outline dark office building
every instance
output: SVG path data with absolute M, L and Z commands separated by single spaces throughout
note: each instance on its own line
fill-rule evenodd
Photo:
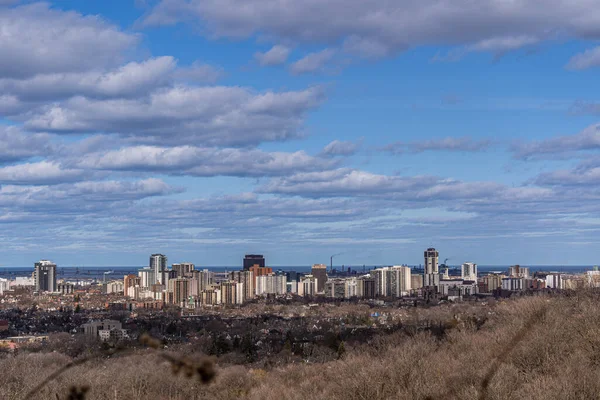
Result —
M 265 259 L 263 255 L 259 255 L 249 254 L 245 256 L 243 262 L 243 268 L 244 270 L 248 270 L 255 265 L 257 265 L 262 268 L 266 267 L 265 266 Z
M 362 286 L 363 291 L 362 296 L 365 298 L 370 299 L 375 298 L 376 290 L 375 292 L 376 287 L 374 278 L 364 278 L 363 280 L 362 278 L 363 288 Z
M 314 264 L 311 270 L 311 274 L 317 279 L 317 293 L 321 293 L 324 291 L 325 287 L 325 282 L 326 284 L 328 278 L 327 273 L 327 266 L 324 264 Z
M 287 281 L 290 282 L 298 282 L 299 280 L 299 276 L 300 274 L 296 271 L 288 271 L 285 273 L 287 277 Z

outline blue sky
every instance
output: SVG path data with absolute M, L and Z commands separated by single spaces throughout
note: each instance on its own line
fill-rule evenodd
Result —
M 192 261 L 199 265 L 239 265 L 244 253 L 264 253 L 270 265 L 298 265 L 328 262 L 330 254 L 341 253 L 336 261 L 347 265 L 420 264 L 424 248 L 435 246 L 450 263 L 596 265 L 600 231 L 600 101 L 600 0 L 441 1 L 197 0 L 26 1 L 0 0 L 0 238 L 3 266 L 26 266 L 47 257 L 62 265 L 144 265 L 150 253 L 165 252 L 171 262 Z

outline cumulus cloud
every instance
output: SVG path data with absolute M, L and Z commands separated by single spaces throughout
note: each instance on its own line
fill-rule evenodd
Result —
M 343 48 L 344 52 L 367 58 L 378 58 L 386 56 L 393 52 L 392 46 L 377 40 L 361 37 L 357 35 L 351 35 L 343 41 Z M 405 48 L 401 47 L 395 50 L 405 50 Z
M 542 173 L 535 179 L 535 183 L 539 185 L 576 186 L 583 185 L 592 185 L 597 186 L 600 182 L 600 167 L 566 170 L 561 170 Z
M 493 53 L 497 58 L 509 52 L 532 46 L 539 43 L 540 39 L 534 36 L 526 35 L 521 35 L 517 36 L 503 36 L 484 39 L 477 42 L 452 49 L 445 54 L 436 54 L 431 61 L 448 62 L 454 62 L 458 61 L 468 54 L 476 52 L 486 52 Z
M 302 195 L 308 197 L 329 197 L 389 193 L 401 191 L 412 191 L 436 180 L 431 177 L 408 177 L 410 178 L 381 175 L 353 169 L 336 169 L 336 170 L 295 174 L 289 177 L 277 178 L 260 188 L 260 192 L 293 195 Z
M 291 51 L 288 47 L 281 45 L 274 45 L 269 51 L 265 52 L 256 52 L 254 56 L 261 66 L 268 66 L 279 65 L 284 64 L 287 60 Z
M 397 142 L 386 145 L 382 150 L 395 154 L 403 154 L 407 152 L 442 151 L 469 152 L 477 152 L 487 150 L 491 145 L 491 140 L 477 140 L 467 137 L 445 137 L 447 138 L 426 140 L 421 142 Z
M 291 64 L 289 68 L 292 73 L 297 75 L 307 73 L 311 73 L 321 71 L 323 71 L 328 62 L 331 61 L 336 53 L 336 51 L 332 49 L 325 49 L 318 52 L 311 53 L 307 55 L 301 59 Z
M 134 181 L 91 181 L 75 183 L 72 187 L 68 187 L 65 193 L 70 196 L 80 197 L 84 197 L 94 201 L 110 201 L 133 200 L 156 196 L 183 192 L 182 188 L 174 187 L 157 178 L 149 178 L 144 180 Z M 57 190 L 62 189 L 57 186 Z
M 139 42 L 138 36 L 122 32 L 116 27 L 95 16 L 84 16 L 75 12 L 65 12 L 51 9 L 46 2 L 0 9 L 0 61 L 0 77 L 25 78 L 46 73 L 81 72 L 114 65 L 120 61 L 126 50 L 130 49 Z
M 178 81 L 197 83 L 213 83 L 217 81 L 225 75 L 224 69 L 197 61 L 195 61 L 192 65 L 185 67 L 181 67 L 176 70 L 174 74 L 175 79 Z
M 4 95 L 0 95 L 0 115 L 8 115 L 8 116 L 17 114 L 26 110 L 26 105 L 19 100 L 16 96 L 12 95 L 2 94 Z
M 39 185 L 45 185 L 82 180 L 84 176 L 84 171 L 76 169 L 64 169 L 59 163 L 44 161 L 33 163 L 24 163 L 0 168 L 0 183 L 4 184 Z
M 347 141 L 334 140 L 324 147 L 322 154 L 329 156 L 346 156 L 353 155 L 357 150 L 360 146 L 360 142 L 356 143 L 355 142 Z
M 173 57 L 166 56 L 150 59 L 140 63 L 132 62 L 118 68 L 106 71 L 94 71 L 63 73 L 41 74 L 25 79 L 0 79 L 0 90 L 18 97 L 21 101 L 52 101 L 77 95 L 95 98 L 128 97 L 143 95 L 159 87 L 164 86 L 172 82 L 172 75 L 175 70 L 177 62 Z
M 371 205 L 381 210 L 390 208 L 403 209 L 418 209 L 426 207 L 439 207 L 452 211 L 497 215 L 505 213 L 532 213 L 532 207 L 538 206 L 541 213 L 549 209 L 543 208 L 542 204 L 551 204 L 559 199 L 551 188 L 544 187 L 528 186 L 510 187 L 494 182 L 468 182 L 431 176 L 392 176 L 376 174 L 353 169 L 338 169 L 329 171 L 297 174 L 287 177 L 275 178 L 258 189 L 258 193 L 266 193 L 284 196 L 299 196 L 311 199 L 337 198 L 362 199 L 375 202 Z
M 575 115 L 600 115 L 600 103 L 580 101 L 576 101 L 570 108 L 570 112 Z
M 515 158 L 524 159 L 535 159 L 581 151 L 592 150 L 600 148 L 600 124 L 596 124 L 588 127 L 582 131 L 574 135 L 561 136 L 549 139 L 524 143 L 516 143 L 512 145 L 512 150 Z
M 600 46 L 587 50 L 572 57 L 565 68 L 575 70 L 582 70 L 600 66 Z
M 467 51 L 480 51 L 501 53 L 521 48 L 530 45 L 538 43 L 539 39 L 533 36 L 523 35 L 518 36 L 512 36 L 496 37 L 479 41 L 466 47 Z
M 9 162 L 13 162 L 22 160 L 37 156 L 48 156 L 53 152 L 54 148 L 50 140 L 50 136 L 46 134 L 26 134 L 20 128 L 13 126 L 4 126 L 0 125 L 0 164 Z
M 511 2 L 458 0 L 440 7 L 438 0 L 417 1 L 407 0 L 393 2 L 387 1 L 331 1 L 307 0 L 274 2 L 266 0 L 162 0 L 142 20 L 146 26 L 172 24 L 182 21 L 200 21 L 209 32 L 218 36 L 247 37 L 256 34 L 297 41 L 316 42 L 327 44 L 347 40 L 347 47 L 364 54 L 380 56 L 404 50 L 408 47 L 434 44 L 468 46 L 474 51 L 504 51 L 514 49 L 540 41 L 554 39 L 558 35 L 569 37 L 600 38 L 600 16 L 592 12 L 598 5 L 596 0 L 574 2 L 566 0 L 550 0 L 542 4 L 534 0 Z
M 172 187 L 160 179 L 150 178 L 145 180 L 133 181 L 93 181 L 32 186 L 7 184 L 0 187 L 0 210 L 25 210 L 34 213 L 47 213 L 49 209 L 64 213 L 85 217 L 87 213 L 94 213 L 101 209 L 108 211 L 116 203 L 142 199 L 150 197 L 167 195 L 182 192 L 181 188 Z
M 302 91 L 254 93 L 248 89 L 239 87 L 192 87 L 178 86 L 154 92 L 146 97 L 133 99 L 97 100 L 80 97 L 75 97 L 63 103 L 49 105 L 26 116 L 25 126 L 29 129 L 62 133 L 101 132 L 113 132 L 128 136 L 134 136 L 147 141 L 157 140 L 161 143 L 214 145 L 248 145 L 268 141 L 283 140 L 299 136 L 301 125 L 306 114 L 321 103 L 323 92 L 320 88 L 310 88 Z
M 227 176 L 250 177 L 279 176 L 301 171 L 310 171 L 326 169 L 334 165 L 331 161 L 325 160 L 310 156 L 302 151 L 290 153 L 280 152 L 264 152 L 258 149 L 212 148 L 202 148 L 190 146 L 182 146 L 169 148 L 153 146 L 135 146 L 107 152 L 88 154 L 74 163 L 78 168 L 119 171 L 150 171 L 166 173 L 174 175 L 207 176 Z

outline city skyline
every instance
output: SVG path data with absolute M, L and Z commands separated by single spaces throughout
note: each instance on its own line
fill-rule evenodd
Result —
M 149 254 L 167 254 L 173 262 L 190 261 L 200 266 L 237 266 L 244 254 L 264 254 L 269 266 L 326 264 L 347 265 L 423 264 L 423 250 L 433 246 L 452 266 L 471 261 L 481 265 L 597 265 L 594 249 L 600 242 L 600 105 L 597 92 L 600 55 L 597 1 L 552 0 L 543 10 L 532 0 L 524 0 L 505 7 L 493 0 L 477 7 L 461 1 L 439 8 L 436 1 L 351 2 L 341 11 L 339 3 L 302 0 L 284 5 L 263 0 L 248 0 L 243 7 L 211 1 L 187 0 L 37 2 L 0 0 L 0 184 L 0 241 L 4 253 L 0 266 L 28 267 L 36 260 L 49 259 L 60 265 L 119 266 L 147 264 Z

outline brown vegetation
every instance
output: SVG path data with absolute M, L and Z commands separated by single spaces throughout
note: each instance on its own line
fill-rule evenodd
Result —
M 71 387 L 87 387 L 86 399 L 232 399 L 237 398 L 260 399 L 471 399 L 596 399 L 600 391 L 600 296 L 595 293 L 582 293 L 569 297 L 533 297 L 506 301 L 485 308 L 488 318 L 483 326 L 464 316 L 469 315 L 466 308 L 458 316 L 452 308 L 435 308 L 428 312 L 428 318 L 436 318 L 442 332 L 398 332 L 391 335 L 378 337 L 362 345 L 342 345 L 336 360 L 322 363 L 296 363 L 264 369 L 256 365 L 238 366 L 218 364 L 216 380 L 207 386 L 182 374 L 173 374 L 171 364 L 156 353 L 141 351 L 125 358 L 103 357 L 75 367 L 51 382 L 37 394 L 37 398 L 67 398 Z M 0 399 L 19 399 L 53 371 L 72 361 L 67 355 L 56 353 L 24 353 L 0 359 Z M 481 306 L 474 311 L 481 313 Z

